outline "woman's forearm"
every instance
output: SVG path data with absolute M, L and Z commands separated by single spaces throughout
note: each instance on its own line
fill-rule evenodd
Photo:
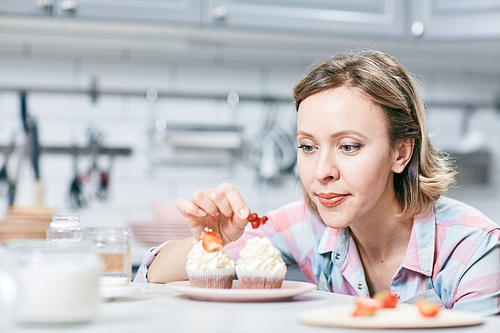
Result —
M 185 267 L 188 253 L 197 242 L 193 236 L 189 238 L 180 240 L 175 240 L 168 243 L 160 250 L 148 268 L 147 279 L 148 282 L 157 283 L 164 283 L 173 281 L 186 280 L 188 279 Z

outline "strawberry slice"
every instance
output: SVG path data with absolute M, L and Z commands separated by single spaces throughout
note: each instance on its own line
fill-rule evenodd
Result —
M 382 306 L 382 308 L 395 308 L 398 302 L 398 295 L 389 291 L 386 291 L 375 294 L 373 298 L 380 301 Z
M 439 313 L 440 309 L 440 307 L 436 304 L 423 298 L 422 298 L 415 301 L 415 305 L 416 305 L 420 313 L 425 317 L 434 317 Z
M 200 240 L 202 241 L 203 248 L 208 252 L 214 252 L 220 250 L 222 247 L 222 241 L 210 228 L 206 227 L 203 231 L 202 234 L 199 239 Z
M 382 307 L 382 305 L 380 301 L 375 299 L 369 298 L 358 298 L 356 302 L 356 306 L 352 314 L 352 316 L 356 317 L 373 316 L 376 312 L 376 311 Z

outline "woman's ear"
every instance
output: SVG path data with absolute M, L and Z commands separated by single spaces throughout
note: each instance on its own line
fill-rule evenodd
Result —
M 409 162 L 412 156 L 414 148 L 414 139 L 410 139 L 401 142 L 398 147 L 395 151 L 395 159 L 392 166 L 391 170 L 396 173 L 401 173 Z

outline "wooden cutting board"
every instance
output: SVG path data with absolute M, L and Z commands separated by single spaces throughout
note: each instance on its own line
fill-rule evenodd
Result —
M 307 325 L 333 327 L 356 328 L 386 329 L 407 328 L 427 328 L 454 327 L 478 325 L 484 323 L 484 317 L 472 313 L 442 309 L 436 317 L 428 318 L 422 316 L 414 305 L 399 304 L 395 309 L 380 309 L 374 316 L 368 317 L 354 317 L 351 315 L 355 306 L 349 306 L 329 307 L 310 310 L 299 315 L 299 322 Z

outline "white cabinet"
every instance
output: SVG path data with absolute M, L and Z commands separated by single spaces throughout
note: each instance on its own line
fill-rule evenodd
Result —
M 476 39 L 498 37 L 500 36 L 500 0 L 412 0 L 412 6 L 411 11 L 413 23 L 416 32 L 414 37 L 420 37 L 424 39 L 464 39 L 471 38 Z
M 71 17 L 87 19 L 98 19 L 114 21 L 133 21 L 165 23 L 193 23 L 198 24 L 200 21 L 200 0 L 18 0 L 14 1 L 10 0 L 0 0 L 0 14 L 7 15 L 11 14 L 18 15 L 30 15 L 64 17 Z
M 400 40 L 409 38 L 411 30 L 414 37 L 420 37 L 424 39 L 489 38 L 500 36 L 500 0 L 309 0 L 14 0 L 0 0 L 0 15 L 70 17 L 94 20 L 157 23 L 161 24 L 186 25 L 203 28 L 212 27 L 221 29 L 260 32 L 278 32 L 316 36 L 376 37 Z
M 307 33 L 345 35 L 357 34 L 395 37 L 403 35 L 405 28 L 405 1 L 397 0 L 300 0 L 211 0 L 203 18 L 204 23 L 216 26 L 239 28 L 249 28 L 262 31 L 279 31 L 297 33 Z
M 18 0 L 14 1 L 6 0 L 0 0 L 0 14 L 5 15 L 30 15 L 28 16 L 36 15 L 41 16 L 52 15 L 54 7 L 54 3 L 58 0 Z

